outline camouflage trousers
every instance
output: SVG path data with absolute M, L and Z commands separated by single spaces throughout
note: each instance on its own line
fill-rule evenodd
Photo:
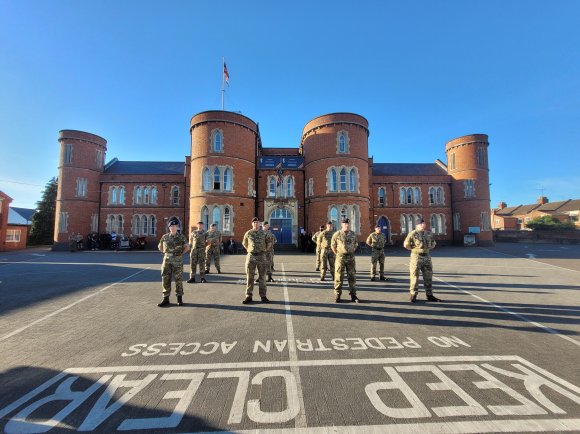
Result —
M 181 257 L 170 257 L 172 258 L 165 257 L 163 261 L 161 271 L 163 292 L 163 296 L 166 297 L 170 296 L 171 292 L 171 285 L 172 279 L 175 279 L 175 292 L 177 296 L 183 296 L 183 284 L 182 280 L 183 276 L 183 258 Z
M 320 269 L 321 263 L 321 255 L 322 249 L 318 247 L 316 249 L 316 268 L 319 269 Z
M 197 266 L 199 266 L 200 277 L 205 277 L 205 250 L 202 248 L 199 248 L 191 250 L 190 255 L 190 264 L 191 268 L 190 273 L 190 277 L 195 277 L 196 273 Z
M 254 286 L 256 269 L 257 269 L 259 278 L 259 297 L 266 296 L 267 288 L 265 279 L 266 269 L 266 261 L 265 254 L 263 253 L 256 254 L 248 253 L 245 264 L 246 272 L 246 296 L 252 296 Z
M 209 272 L 212 258 L 213 258 L 215 267 L 219 272 L 220 270 L 220 250 L 219 246 L 209 246 L 211 247 L 206 247 L 205 270 L 206 273 Z
M 370 274 L 372 278 L 376 276 L 377 261 L 379 263 L 380 275 L 381 278 L 384 277 L 384 271 L 385 255 L 383 249 L 372 249 L 371 258 L 371 267 Z
M 325 278 L 327 271 L 330 271 L 331 275 L 334 276 L 335 256 L 330 247 L 325 249 L 322 249 L 321 258 L 322 256 L 321 278 Z
M 410 261 L 410 294 L 417 294 L 419 284 L 418 282 L 421 272 L 423 276 L 423 282 L 426 294 L 428 295 L 432 294 L 432 277 L 433 273 L 431 257 L 428 255 L 411 254 Z
M 265 271 L 268 277 L 271 278 L 272 276 L 273 266 L 273 262 L 274 252 L 272 251 L 268 251 L 264 254 L 266 266 L 265 267 Z
M 335 261 L 334 276 L 334 293 L 339 296 L 342 294 L 343 281 L 344 277 L 343 274 L 346 271 L 349 287 L 349 293 L 352 295 L 356 294 L 356 273 L 355 254 L 346 254 L 344 255 L 338 254 Z

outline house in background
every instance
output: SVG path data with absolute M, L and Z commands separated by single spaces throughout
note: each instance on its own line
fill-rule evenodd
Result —
M 573 222 L 577 228 L 580 228 L 579 213 L 580 215 L 580 199 L 554 202 L 550 203 L 547 197 L 540 196 L 535 204 L 521 205 L 510 207 L 504 202 L 500 202 L 497 208 L 492 210 L 492 226 L 493 230 L 525 230 L 528 223 L 534 219 L 546 215 L 550 215 L 562 222 Z
M 25 249 L 31 224 L 32 217 L 37 210 L 22 208 L 13 208 L 9 206 L 13 199 L 0 190 L 0 251 L 7 251 Z

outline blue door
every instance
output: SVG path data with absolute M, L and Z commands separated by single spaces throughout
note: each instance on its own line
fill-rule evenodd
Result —
M 381 231 L 385 236 L 388 243 L 390 239 L 390 229 L 388 220 L 383 216 L 381 216 L 378 221 L 377 223 L 381 226 Z
M 270 219 L 270 223 L 271 229 L 276 238 L 278 243 L 283 244 L 292 244 L 292 215 L 287 209 L 283 208 L 279 208 L 272 213 Z

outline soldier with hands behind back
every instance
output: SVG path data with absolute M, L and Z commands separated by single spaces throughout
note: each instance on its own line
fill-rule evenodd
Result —
M 385 259 L 384 248 L 386 244 L 386 239 L 385 235 L 381 231 L 381 225 L 377 224 L 374 232 L 369 235 L 365 243 L 370 246 L 372 250 L 371 255 L 371 268 L 370 273 L 371 277 L 371 281 L 375 281 L 376 276 L 377 261 L 379 264 L 380 272 L 379 276 L 380 280 L 387 280 L 384 274 L 384 265 Z
M 182 307 L 183 285 L 182 279 L 183 277 L 183 254 L 189 252 L 189 245 L 184 235 L 178 233 L 179 222 L 174 218 L 168 221 L 169 232 L 162 236 L 158 245 L 158 250 L 162 252 L 164 255 L 161 271 L 163 291 L 163 300 L 157 305 L 160 307 L 165 307 L 169 305 L 169 298 L 171 291 L 171 283 L 174 278 L 175 282 L 175 291 L 177 298 L 178 305 Z
M 358 244 L 356 234 L 350 230 L 350 220 L 346 218 L 341 221 L 341 230 L 337 231 L 332 237 L 331 242 L 331 248 L 336 256 L 335 263 L 334 280 L 335 302 L 340 304 L 343 284 L 343 274 L 346 269 L 349 287 L 349 291 L 352 301 L 358 303 L 360 302 L 356 294 L 356 273 L 355 252 Z

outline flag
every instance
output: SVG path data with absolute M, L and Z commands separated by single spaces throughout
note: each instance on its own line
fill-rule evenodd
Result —
M 282 173 L 283 173 L 281 169 L 279 169 L 277 173 L 277 185 L 278 187 L 281 186 L 283 180 Z
M 223 67 L 223 74 L 225 82 L 229 87 L 229 75 L 227 67 L 225 62 L 224 60 Z

